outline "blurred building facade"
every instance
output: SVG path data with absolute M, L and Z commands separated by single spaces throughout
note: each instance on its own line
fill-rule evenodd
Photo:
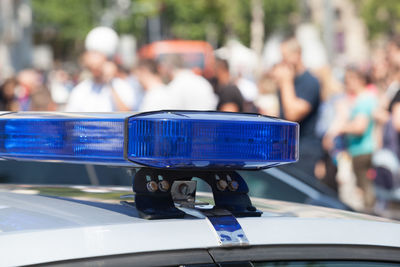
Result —
M 337 66 L 344 66 L 350 64 L 359 64 L 367 62 L 369 59 L 369 52 L 368 33 L 364 22 L 357 12 L 354 1 L 348 0 L 309 0 L 308 3 L 311 13 L 311 18 L 313 22 L 321 27 L 326 34 L 331 36 L 325 39 L 325 47 L 331 47 L 330 63 Z
M 30 66 L 32 62 L 32 10 L 29 0 L 2 0 L 0 3 L 0 79 L 4 79 L 25 68 Z

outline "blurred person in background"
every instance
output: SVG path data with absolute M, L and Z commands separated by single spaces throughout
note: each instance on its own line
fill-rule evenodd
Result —
M 376 50 L 375 50 L 372 55 L 371 78 L 373 82 L 377 87 L 379 92 L 385 92 L 388 87 L 389 86 L 387 76 L 388 78 L 389 68 L 389 64 L 387 58 L 385 49 L 381 48 L 380 48 Z
M 135 100 L 134 92 L 127 82 L 118 77 L 118 66 L 111 60 L 115 55 L 119 40 L 118 36 L 113 29 L 105 27 L 97 27 L 89 32 L 85 40 L 86 51 L 83 56 L 83 64 L 89 71 L 89 77 L 85 79 L 75 87 L 72 91 L 66 106 L 66 111 L 71 112 L 101 112 L 124 111 L 129 111 L 134 108 Z
M 215 65 L 215 72 L 216 78 L 215 91 L 218 97 L 218 101 L 217 110 L 221 111 L 236 112 L 244 112 L 245 101 L 240 91 L 233 81 L 233 80 L 230 74 L 228 61 L 223 59 L 217 58 Z
M 388 73 L 387 75 L 389 80 L 393 80 L 392 74 L 395 75 L 395 71 L 399 66 L 400 68 L 400 35 L 395 35 L 397 36 L 392 37 L 388 43 L 385 48 L 387 52 L 386 57 L 387 62 L 388 66 Z
M 336 133 L 331 132 L 331 137 L 342 135 L 346 137 L 347 149 L 352 158 L 353 170 L 356 177 L 356 182 L 361 194 L 363 201 L 365 210 L 369 212 L 373 211 L 375 199 L 375 194 L 373 184 L 373 177 L 370 177 L 370 171 L 372 167 L 372 154 L 375 148 L 375 140 L 373 135 L 375 122 L 373 116 L 373 112 L 377 104 L 376 96 L 367 90 L 367 80 L 365 74 L 357 68 L 352 67 L 347 69 L 345 77 L 345 82 L 346 90 L 351 98 L 347 103 L 348 107 L 343 107 L 342 110 L 348 110 L 347 118 L 341 126 L 337 128 Z
M 273 75 L 278 85 L 279 89 L 278 93 L 280 105 L 280 117 L 287 120 L 299 122 L 300 126 L 300 156 L 299 161 L 293 165 L 304 173 L 314 176 L 315 166 L 317 162 L 322 156 L 321 140 L 317 136 L 315 132 L 318 115 L 318 110 L 320 102 L 320 86 L 318 81 L 305 67 L 302 61 L 302 53 L 300 44 L 296 39 L 291 38 L 286 40 L 281 44 L 282 62 L 275 67 L 273 71 Z
M 120 64 L 118 64 L 118 68 L 119 70 L 117 76 L 118 77 L 122 79 L 129 84 L 129 86 L 133 89 L 134 101 L 133 107 L 132 110 L 134 111 L 138 111 L 143 100 L 145 93 L 144 89 L 140 82 L 139 81 L 138 76 L 137 78 L 136 68 L 132 68 L 131 70 L 127 70 L 123 68 Z
M 372 160 L 376 173 L 376 177 L 375 181 L 377 202 L 376 211 L 380 213 L 386 208 L 388 198 L 386 196 L 400 187 L 400 134 L 400 68 L 396 67 L 395 74 L 390 75 L 393 80 L 388 80 L 390 84 L 386 91 L 382 91 L 379 98 L 379 104 L 374 113 L 374 118 L 378 126 L 377 145 L 378 149 L 374 153 Z
M 379 214 L 385 214 L 387 211 L 387 204 L 394 198 L 399 198 L 400 194 L 400 113 L 400 99 L 400 36 L 395 36 L 383 47 L 379 47 L 374 53 L 372 64 L 372 79 L 378 87 L 378 105 L 374 112 L 374 118 L 376 122 L 376 129 L 375 134 L 377 147 L 373 154 L 372 161 L 376 175 L 374 180 L 376 197 L 375 211 Z
M 48 78 L 48 85 L 50 90 L 51 96 L 52 101 L 57 104 L 57 105 L 60 110 L 64 110 L 65 106 L 67 102 L 72 89 L 74 87 L 74 83 L 72 81 L 70 74 L 62 68 L 58 68 L 50 72 Z
M 84 56 L 84 63 L 90 72 L 91 77 L 86 79 L 77 85 L 72 91 L 66 106 L 66 111 L 71 112 L 101 112 L 124 111 L 128 111 L 133 108 L 134 100 L 134 94 L 132 88 L 125 82 L 119 78 L 116 77 L 117 67 L 114 63 L 106 59 L 105 55 L 95 51 L 87 51 Z
M 319 69 L 318 74 L 319 81 L 321 82 L 321 103 L 319 109 L 319 117 L 316 126 L 316 133 L 318 137 L 324 140 L 324 136 L 328 136 L 337 126 L 347 119 L 347 114 L 346 109 L 349 107 L 341 105 L 346 99 L 346 94 L 344 93 L 344 89 L 341 83 L 335 79 L 329 66 L 324 67 Z M 318 178 L 336 192 L 338 192 L 339 188 L 337 180 L 338 166 L 338 160 L 341 153 L 345 151 L 344 141 L 342 136 L 335 138 L 332 144 L 326 144 L 323 141 L 323 156 L 316 166 L 316 177 Z
M 255 101 L 255 104 L 258 108 L 261 114 L 275 117 L 279 117 L 279 100 L 277 94 L 277 90 L 278 90 L 276 82 L 272 78 L 270 73 L 265 73 L 260 79 L 258 83 L 258 87 L 259 91 L 258 96 Z
M 116 64 L 117 68 L 117 72 L 114 76 L 122 80 L 128 84 L 132 88 L 134 97 L 134 102 L 132 110 L 134 111 L 138 111 L 140 105 L 143 99 L 144 95 L 144 89 L 140 83 L 138 79 L 136 69 L 136 65 L 131 68 L 123 64 L 123 60 L 121 59 L 121 55 L 116 55 L 114 61 L 112 61 Z
M 361 198 L 357 194 L 357 188 L 353 174 L 351 157 L 347 151 L 345 135 L 340 131 L 347 122 L 349 117 L 350 100 L 348 94 L 344 93 L 333 96 L 326 102 L 324 107 L 321 111 L 321 115 L 318 127 L 320 132 L 318 133 L 323 136 L 322 142 L 324 151 L 321 161 L 317 163 L 317 178 L 322 179 L 322 181 L 338 193 L 342 201 L 359 210 L 363 209 L 363 204 Z
M 257 99 L 259 92 L 257 85 L 251 80 L 246 78 L 240 73 L 236 76 L 235 83 L 244 99 L 244 105 L 243 110 L 244 112 L 255 113 L 259 113 L 260 111 L 254 102 Z
M 16 92 L 18 85 L 17 79 L 13 77 L 11 78 L 6 79 L 0 87 L 0 110 L 3 111 L 16 111 L 20 110 L 18 101 L 16 97 Z
M 203 77 L 196 74 L 190 69 L 185 67 L 183 59 L 180 55 L 170 55 L 163 58 L 163 59 L 160 63 L 160 69 L 164 80 L 170 81 L 167 88 L 170 96 L 169 101 L 170 101 L 169 105 L 171 109 L 184 110 L 215 110 L 217 103 L 217 98 L 213 91 L 211 84 Z
M 172 108 L 172 100 L 170 95 L 167 90 L 166 86 L 163 82 L 161 77 L 158 71 L 158 66 L 155 60 L 148 59 L 140 60 L 136 69 L 136 73 L 139 80 L 144 89 L 144 96 L 142 101 L 139 107 L 139 112 L 153 111 Z
M 30 110 L 33 111 L 55 111 L 57 110 L 57 106 L 55 102 L 52 99 L 50 91 L 45 87 L 44 86 L 30 95 Z
M 246 102 L 254 102 L 257 97 L 259 93 L 256 83 L 255 83 L 251 80 L 243 77 L 243 75 L 239 73 L 236 77 L 235 82 L 236 85 L 240 91 L 243 97 Z
M 31 95 L 35 94 L 38 91 L 42 89 L 43 85 L 42 77 L 36 70 L 32 69 L 25 69 L 18 73 L 17 79 L 18 81 L 18 85 L 16 93 L 19 104 L 20 111 L 29 111 L 31 106 Z

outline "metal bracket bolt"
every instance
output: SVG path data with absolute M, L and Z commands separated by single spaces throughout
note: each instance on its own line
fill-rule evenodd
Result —
M 156 182 L 155 181 L 151 181 L 147 183 L 146 186 L 146 187 L 149 192 L 156 192 L 158 190 L 158 186 Z

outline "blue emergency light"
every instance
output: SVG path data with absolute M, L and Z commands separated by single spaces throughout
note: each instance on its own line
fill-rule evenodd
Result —
M 177 218 L 185 216 L 185 212 L 176 207 L 172 197 L 172 185 L 177 181 L 189 181 L 195 176 L 209 184 L 213 192 L 215 207 L 211 212 L 226 216 L 224 212 L 220 213 L 219 208 L 235 216 L 261 216 L 262 212 L 258 211 L 252 204 L 248 194 L 248 187 L 245 181 L 236 170 L 265 168 L 296 161 L 298 157 L 298 145 L 299 125 L 295 123 L 255 114 L 246 114 L 215 112 L 176 111 L 161 111 L 135 114 L 121 113 L 106 114 L 96 113 L 0 113 L 0 158 L 7 159 L 96 164 L 104 164 L 112 166 L 144 167 L 135 173 L 132 186 L 135 193 L 134 205 L 140 216 L 148 219 Z M 181 193 L 187 192 L 178 188 Z M 218 219 L 215 224 L 221 224 Z
M 103 114 L 99 113 L 10 113 L 0 115 L 0 157 L 6 159 L 30 160 L 102 164 L 121 166 L 146 166 L 156 168 L 183 169 L 255 169 L 269 167 L 296 161 L 298 157 L 299 124 L 260 115 L 216 112 L 174 111 L 160 111 L 158 112 L 140 113 L 135 115 L 124 113 Z

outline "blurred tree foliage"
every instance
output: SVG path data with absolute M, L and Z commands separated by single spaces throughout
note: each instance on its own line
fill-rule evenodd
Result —
M 133 0 L 132 9 L 132 16 L 117 21 L 116 28 L 121 32 L 134 32 L 139 40 L 146 34 L 144 30 L 146 18 L 157 16 L 161 16 L 164 38 L 173 38 L 192 39 L 211 40 L 215 37 L 218 45 L 222 45 L 227 39 L 233 37 L 237 38 L 245 44 L 249 46 L 250 38 L 251 8 L 251 1 L 247 0 L 198 0 L 194 1 L 180 0 Z M 288 0 L 263 0 L 264 15 L 264 19 L 266 26 L 266 36 L 276 30 L 286 30 L 291 26 L 289 22 L 288 17 L 299 10 L 298 1 Z
M 54 52 L 57 58 L 67 56 L 73 54 L 82 47 L 83 41 L 88 31 L 96 25 L 98 15 L 103 9 L 102 5 L 104 1 L 92 0 L 70 0 L 66 1 L 60 0 L 31 0 L 34 19 L 34 38 L 36 42 L 44 43 L 49 43 L 53 46 Z
M 162 38 L 198 39 L 203 40 L 215 37 L 218 42 L 222 42 L 226 36 L 234 36 L 246 42 L 249 42 L 249 34 L 250 12 L 249 1 L 245 0 L 230 1 L 228 0 L 213 0 L 215 1 L 203 0 L 190 1 L 182 0 L 132 0 L 132 16 L 117 20 L 115 26 L 118 31 L 124 33 L 134 33 L 138 40 L 146 40 L 146 20 L 152 18 L 159 17 L 162 24 Z
M 263 0 L 264 8 L 264 19 L 266 36 L 274 32 L 279 31 L 287 32 L 291 30 L 293 25 L 290 24 L 290 20 L 291 16 L 299 12 L 300 6 L 299 7 L 300 1 L 282 0 Z
M 99 10 L 99 6 L 96 0 L 80 1 L 82 0 L 71 0 L 67 1 L 57 0 L 33 0 L 32 3 L 34 12 L 35 28 L 49 35 L 55 34 L 64 39 L 83 39 L 86 34 L 94 24 L 95 17 Z
M 353 0 L 358 10 L 360 10 L 360 14 L 367 26 L 369 33 L 369 37 L 372 39 L 382 35 L 392 35 L 400 33 L 400 1 L 396 0 L 369 0 L 359 1 Z
M 200 39 L 209 41 L 218 46 L 223 44 L 229 38 L 233 37 L 237 38 L 246 45 L 249 45 L 250 39 L 251 9 L 251 0 L 197 0 L 193 1 L 181 0 L 128 0 L 130 4 L 128 9 L 122 14 L 114 14 L 113 27 L 120 33 L 126 33 L 133 34 L 138 40 L 139 44 L 147 43 L 148 39 L 148 21 L 152 18 L 158 18 L 161 23 L 162 38 Z M 34 16 L 35 38 L 36 42 L 44 42 L 51 43 L 55 49 L 56 55 L 68 53 L 82 49 L 83 40 L 90 29 L 101 24 L 105 12 L 112 10 L 119 1 L 105 0 L 32 0 Z M 266 36 L 276 30 L 284 30 L 290 27 L 288 16 L 298 11 L 298 1 L 288 0 L 263 0 L 264 17 Z

